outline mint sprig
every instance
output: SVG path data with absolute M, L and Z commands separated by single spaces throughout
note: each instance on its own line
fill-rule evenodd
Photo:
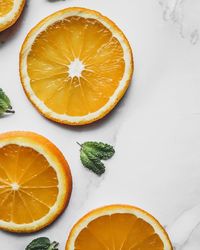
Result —
M 114 155 L 115 151 L 113 147 L 114 146 L 100 142 L 96 142 L 90 141 L 82 144 L 78 143 L 80 146 L 81 147 L 80 152 L 80 158 L 83 165 L 84 166 L 95 173 L 96 174 L 100 176 L 101 175 L 105 172 L 105 166 L 102 160 L 107 160 L 111 158 Z
M 12 113 L 16 112 L 12 109 L 11 103 L 9 98 L 1 88 L 0 89 L 0 116 L 4 114 L 5 113 Z
M 59 243 L 55 242 L 55 241 L 51 243 L 49 239 L 46 237 L 42 237 L 35 239 L 24 249 L 27 250 L 58 250 L 58 247 Z

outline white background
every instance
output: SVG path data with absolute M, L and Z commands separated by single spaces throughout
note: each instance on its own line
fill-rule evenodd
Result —
M 37 132 L 47 137 L 55 143 L 64 154 L 70 165 L 74 183 L 72 197 L 69 205 L 64 214 L 52 225 L 40 232 L 30 235 L 17 235 L 0 232 L 0 248 L 8 250 L 22 250 L 33 239 L 40 236 L 47 236 L 60 242 L 60 250 L 64 249 L 65 243 L 70 229 L 77 219 L 93 208 L 112 203 L 124 203 L 136 205 L 150 212 L 165 226 L 171 237 L 173 243 L 177 250 L 198 250 L 200 245 L 200 120 L 200 46 L 198 42 L 194 45 L 186 38 L 181 37 L 179 33 L 180 28 L 180 19 L 177 25 L 167 22 L 163 18 L 168 6 L 161 6 L 157 1 L 135 0 L 69 0 L 63 1 L 29 0 L 23 14 L 18 22 L 10 29 L 0 34 L 0 85 L 10 97 L 16 114 L 0 118 L 0 132 L 12 130 L 28 130 Z M 124 98 L 111 114 L 101 121 L 88 126 L 78 128 L 58 125 L 42 117 L 33 107 L 27 99 L 21 87 L 18 71 L 18 58 L 20 47 L 28 31 L 43 18 L 52 13 L 67 6 L 82 6 L 97 10 L 112 19 L 123 30 L 130 42 L 134 52 L 135 72 L 132 84 Z M 106 163 L 107 167 L 106 173 L 100 178 L 91 173 L 81 166 L 79 158 L 79 149 L 75 141 L 83 142 L 89 140 L 105 141 L 114 145 L 116 149 L 116 155 Z

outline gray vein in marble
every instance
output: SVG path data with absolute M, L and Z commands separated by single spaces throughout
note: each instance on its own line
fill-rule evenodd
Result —
M 200 23 L 200 2 L 196 0 L 190 1 L 192 0 L 159 0 L 159 4 L 160 4 L 163 10 L 163 19 L 166 21 L 170 21 L 175 24 L 177 25 L 181 37 L 188 39 L 191 43 L 191 44 L 195 44 L 199 41 Z
M 189 209 L 183 211 L 177 218 L 172 225 L 167 227 L 167 231 L 168 231 L 170 235 L 173 235 L 172 240 L 174 244 L 175 249 L 178 250 L 188 249 L 189 248 L 184 248 L 190 243 L 190 239 L 191 239 L 194 233 L 200 225 L 200 204 L 197 204 L 197 205 Z

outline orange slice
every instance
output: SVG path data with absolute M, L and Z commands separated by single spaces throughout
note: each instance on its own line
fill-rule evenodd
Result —
M 21 14 L 22 11 L 25 4 L 25 0 L 0 0 L 0 32 L 6 29 L 15 23 Z
M 126 38 L 120 29 L 111 21 L 96 11 L 80 8 L 68 8 L 55 13 L 44 19 L 32 29 L 26 38 L 23 44 L 20 55 L 20 68 L 21 82 L 28 97 L 37 109 L 45 116 L 50 119 L 61 123 L 73 125 L 81 125 L 93 122 L 103 117 L 110 112 L 123 96 L 130 83 L 133 72 L 133 60 L 131 48 Z
M 146 212 L 136 207 L 125 205 L 113 205 L 109 206 L 103 207 L 89 213 L 79 220 L 70 233 L 65 250 L 136 250 L 171 250 L 173 249 L 168 236 L 166 232 L 155 218 Z
M 1 229 L 13 232 L 33 232 L 45 227 L 54 221 L 62 212 L 68 203 L 71 193 L 72 185 L 72 181 L 69 167 L 61 152 L 52 143 L 42 136 L 29 132 L 7 132 L 9 133 L 0 134 L 0 229 Z

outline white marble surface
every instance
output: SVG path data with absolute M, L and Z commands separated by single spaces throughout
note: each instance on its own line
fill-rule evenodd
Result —
M 76 220 L 85 213 L 92 209 L 103 205 L 115 203 L 126 203 L 138 206 L 152 213 L 165 227 L 169 233 L 175 250 L 200 250 L 200 68 L 200 44 L 199 40 L 200 10 L 200 0 L 160 0 L 156 1 L 136 0 L 111 0 L 107 1 L 97 0 L 69 0 L 63 1 L 27 0 L 27 6 L 20 20 L 14 27 L 0 34 L 0 86 L 5 90 L 12 100 L 17 114 L 0 119 L 0 132 L 11 130 L 31 130 L 44 135 L 54 142 L 61 150 L 68 160 L 72 170 L 74 185 L 71 201 L 65 213 L 51 226 L 37 234 L 29 235 L 16 235 L 0 232 L 0 239 L 1 249 L 12 250 L 21 250 L 34 238 L 41 236 L 47 236 L 60 242 L 60 250 L 64 249 L 65 242 L 70 229 Z M 55 11 L 68 6 L 81 6 L 91 8 L 100 11 L 115 21 L 123 30 L 129 39 L 134 51 L 135 65 L 135 75 L 131 86 L 126 95 L 118 106 L 111 114 L 101 121 L 85 127 L 75 128 L 58 125 L 47 120 L 39 115 L 26 98 L 20 84 L 18 72 L 18 58 L 19 50 L 25 36 L 31 27 L 47 15 Z M 105 141 L 116 146 L 116 156 L 106 163 L 107 167 L 106 173 L 100 178 L 83 168 L 79 160 L 79 150 L 75 142 L 83 142 L 87 140 L 96 140 Z

